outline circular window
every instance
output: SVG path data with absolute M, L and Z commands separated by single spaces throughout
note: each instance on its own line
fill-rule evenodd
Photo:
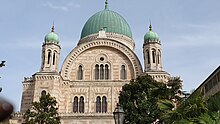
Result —
M 104 57 L 100 57 L 100 61 L 104 61 Z
M 104 54 L 99 54 L 96 58 L 96 62 L 103 63 L 107 62 L 108 60 L 107 56 Z

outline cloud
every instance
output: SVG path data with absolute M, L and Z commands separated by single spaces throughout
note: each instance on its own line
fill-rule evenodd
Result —
M 50 2 L 47 2 L 42 5 L 50 8 L 53 9 L 54 9 L 66 11 L 68 11 L 68 8 L 65 6 L 61 6 L 55 5 Z
M 176 25 L 172 26 L 172 30 L 173 31 L 169 32 L 173 34 L 168 34 L 168 37 L 166 36 L 163 37 L 162 41 L 166 41 L 167 45 L 173 46 L 177 46 L 188 47 L 188 46 L 193 47 L 205 47 L 210 46 L 214 47 L 216 46 L 220 46 L 220 42 L 219 41 L 220 37 L 218 33 L 219 31 L 220 33 L 220 25 L 215 23 L 203 24 L 193 24 L 187 23 L 189 24 Z M 171 36 L 173 37 L 170 37 Z
M 68 3 L 67 5 L 70 7 L 76 8 L 80 8 L 81 6 L 79 4 L 75 3 Z
M 21 39 L 13 40 L 9 40 L 3 45 L 5 46 L 0 46 L 0 49 L 3 50 L 8 50 L 8 48 L 12 49 L 13 50 L 20 50 L 35 49 L 40 49 L 42 44 L 43 44 L 43 40 L 41 41 L 37 40 L 39 39 L 31 38 L 25 38 Z
M 197 24 L 190 23 L 187 23 L 180 25 L 181 24 L 177 25 L 172 25 L 171 24 L 172 28 L 183 29 L 192 28 L 201 29 L 205 29 L 209 27 L 207 25 Z
M 56 5 L 52 3 L 47 1 L 46 3 L 42 4 L 43 6 L 48 7 L 52 9 L 60 10 L 65 11 L 69 11 L 70 8 L 80 8 L 81 6 L 79 4 L 70 2 L 71 3 L 68 3 L 64 5 Z
M 8 40 L 4 45 L 0 46 L 0 49 L 3 50 L 8 50 L 8 48 L 10 48 L 14 50 L 30 50 L 30 49 L 34 50 L 41 49 L 42 45 L 44 41 L 38 38 L 20 38 L 22 39 L 17 39 L 13 41 L 12 40 Z M 75 47 L 77 46 L 78 41 L 78 39 L 71 40 L 67 38 L 63 39 L 61 39 L 60 43 L 59 43 L 62 49 L 65 49 L 70 50 Z M 73 42 L 76 41 L 77 41 L 77 42 Z
M 194 47 L 198 47 L 215 46 L 220 46 L 220 42 L 219 41 L 220 37 L 215 35 L 206 36 L 202 35 L 183 35 L 175 37 L 174 37 L 168 40 L 171 42 L 167 42 L 167 45 L 174 47 L 188 47 L 186 46 Z

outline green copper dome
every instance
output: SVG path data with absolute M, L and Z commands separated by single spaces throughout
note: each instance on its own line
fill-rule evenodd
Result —
M 44 39 L 45 43 L 54 43 L 59 44 L 59 39 L 58 35 L 54 32 L 54 25 L 52 28 L 52 31 L 46 35 Z
M 153 41 L 159 41 L 159 37 L 157 33 L 152 31 L 152 27 L 150 24 L 149 28 L 149 32 L 146 33 L 144 37 L 144 41 L 148 41 L 146 42 Z
M 108 9 L 108 5 L 106 0 L 105 10 L 98 12 L 89 18 L 88 20 L 85 24 L 82 30 L 81 34 L 81 38 L 83 38 L 89 35 L 97 33 L 102 29 L 103 29 L 107 32 L 109 32 L 121 34 L 125 35 L 131 38 L 132 38 L 132 33 L 130 27 L 126 21 L 122 16 L 115 12 Z

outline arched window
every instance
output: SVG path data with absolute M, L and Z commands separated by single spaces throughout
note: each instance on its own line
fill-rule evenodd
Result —
M 148 49 L 147 51 L 147 61 L 149 65 L 150 63 L 150 54 Z
M 79 111 L 80 113 L 84 113 L 84 97 L 82 96 L 80 97 L 79 106 Z
M 104 65 L 102 63 L 100 66 L 100 79 L 103 80 L 104 78 Z
M 46 91 L 44 89 L 41 93 L 41 96 L 46 95 Z
M 155 56 L 156 52 L 153 48 L 152 52 L 152 56 L 153 62 L 154 64 L 156 61 L 156 57 L 155 59 L 156 55 Z
M 108 80 L 109 78 L 109 68 L 107 64 L 105 66 L 105 79 Z
M 55 63 L 56 55 L 54 51 L 53 58 L 53 65 L 55 65 Z
M 51 51 L 48 51 L 48 57 L 47 60 L 48 58 L 47 63 L 48 65 L 50 62 L 51 55 Z
M 102 113 L 106 113 L 107 111 L 107 99 L 104 95 L 102 98 Z
M 78 112 L 78 97 L 76 96 L 74 97 L 73 108 L 73 112 L 76 113 Z
M 121 79 L 124 80 L 127 78 L 126 68 L 125 65 L 122 65 L 121 68 Z
M 101 97 L 99 95 L 96 99 L 96 113 L 100 113 L 101 111 Z
M 78 68 L 78 80 L 82 80 L 83 78 L 83 69 L 81 64 Z
M 97 63 L 95 66 L 95 79 L 98 80 L 99 78 L 99 65 Z
M 158 64 L 160 64 L 160 62 L 161 58 L 160 60 L 161 55 L 160 50 L 158 50 L 157 59 Z
M 100 80 L 98 79 L 103 80 L 108 80 L 110 77 L 110 72 L 109 65 L 107 64 L 100 64 L 102 65 L 96 64 L 95 67 L 95 80 Z
M 42 51 L 42 61 L 43 59 L 42 64 L 44 65 L 46 61 L 45 59 L 46 55 L 45 56 L 45 51 Z

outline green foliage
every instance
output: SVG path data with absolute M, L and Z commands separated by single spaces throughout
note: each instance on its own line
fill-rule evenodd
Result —
M 220 92 L 216 93 L 213 97 L 212 95 L 207 101 L 208 109 L 211 111 L 215 111 L 216 112 L 220 110 Z
M 131 84 L 127 84 L 122 87 L 122 91 L 120 94 L 120 98 L 119 96 L 120 103 L 123 107 L 126 114 L 125 122 L 129 122 L 130 124 L 141 123 L 149 123 L 155 121 L 155 116 L 157 116 L 158 115 L 157 108 L 155 105 L 156 103 L 156 99 L 150 98 L 149 95 L 150 89 L 154 88 L 153 83 L 154 85 L 154 80 L 152 80 L 152 78 L 148 76 L 149 77 L 139 77 L 135 80 L 133 80 L 129 83 Z
M 175 107 L 173 103 L 173 101 L 178 101 L 181 99 L 180 98 L 177 94 L 181 87 L 181 82 L 179 78 L 175 78 L 171 80 L 166 84 L 164 83 L 158 82 L 152 79 L 152 77 L 148 75 L 144 76 L 142 76 L 137 78 L 136 80 L 132 80 L 129 84 L 127 84 L 122 87 L 122 91 L 120 92 L 119 101 L 120 103 L 123 107 L 126 115 L 125 120 L 126 123 L 133 124 L 149 124 L 159 120 L 161 120 L 161 117 L 162 113 L 170 111 Z
M 160 109 L 161 110 L 165 112 L 171 111 L 175 106 L 173 102 L 169 100 L 165 99 L 161 99 L 163 100 L 159 100 L 157 104 L 158 104 L 158 106 Z
M 206 103 L 203 98 L 200 92 L 197 92 L 190 96 L 186 101 L 182 101 L 178 106 L 176 109 L 172 110 L 162 114 L 162 119 L 165 123 L 169 124 L 170 123 L 179 124 L 184 123 L 182 124 L 186 123 L 188 124 L 196 122 L 195 119 L 197 117 L 208 111 L 207 106 L 206 108 Z
M 176 109 L 172 111 L 168 111 L 167 114 L 165 112 L 162 117 L 163 118 L 165 123 L 170 124 L 170 123 L 179 124 L 219 124 L 220 122 L 220 112 L 219 114 L 220 106 L 219 108 L 220 100 L 220 93 L 218 93 L 213 96 L 212 96 L 206 101 L 202 95 L 203 94 L 199 91 L 195 91 L 186 101 L 183 101 Z
M 49 93 L 47 94 L 42 94 L 39 102 L 33 102 L 32 105 L 32 109 L 30 110 L 28 109 L 24 115 L 24 119 L 26 124 L 60 124 L 60 117 L 58 115 L 58 111 L 57 113 L 58 108 L 56 107 L 57 101 L 56 102 L 55 98 L 51 97 Z
M 180 113 L 181 111 L 183 115 L 188 118 L 190 117 L 191 118 L 199 116 L 203 113 L 207 112 L 208 111 L 206 103 L 203 98 L 203 97 L 200 92 L 196 92 L 190 96 L 187 100 L 182 103 L 180 107 L 177 108 L 178 111 L 179 109 Z
M 147 75 L 147 76 L 138 77 L 136 80 L 132 80 L 129 84 L 124 85 L 120 93 L 119 100 L 120 103 L 123 107 L 126 115 L 125 118 L 125 122 L 131 124 L 150 124 L 154 122 L 168 124 L 220 124 L 220 93 L 218 93 L 205 100 L 202 93 L 198 90 L 193 93 L 188 99 L 182 100 L 178 94 L 181 87 L 181 80 L 178 78 L 173 78 L 165 84 L 163 83 L 157 82 Z
M 219 124 L 220 122 L 220 105 L 219 107 L 220 103 L 220 92 L 219 92 L 214 95 L 208 98 L 207 102 L 206 100 L 207 104 L 208 112 L 201 115 L 197 120 L 202 124 Z

